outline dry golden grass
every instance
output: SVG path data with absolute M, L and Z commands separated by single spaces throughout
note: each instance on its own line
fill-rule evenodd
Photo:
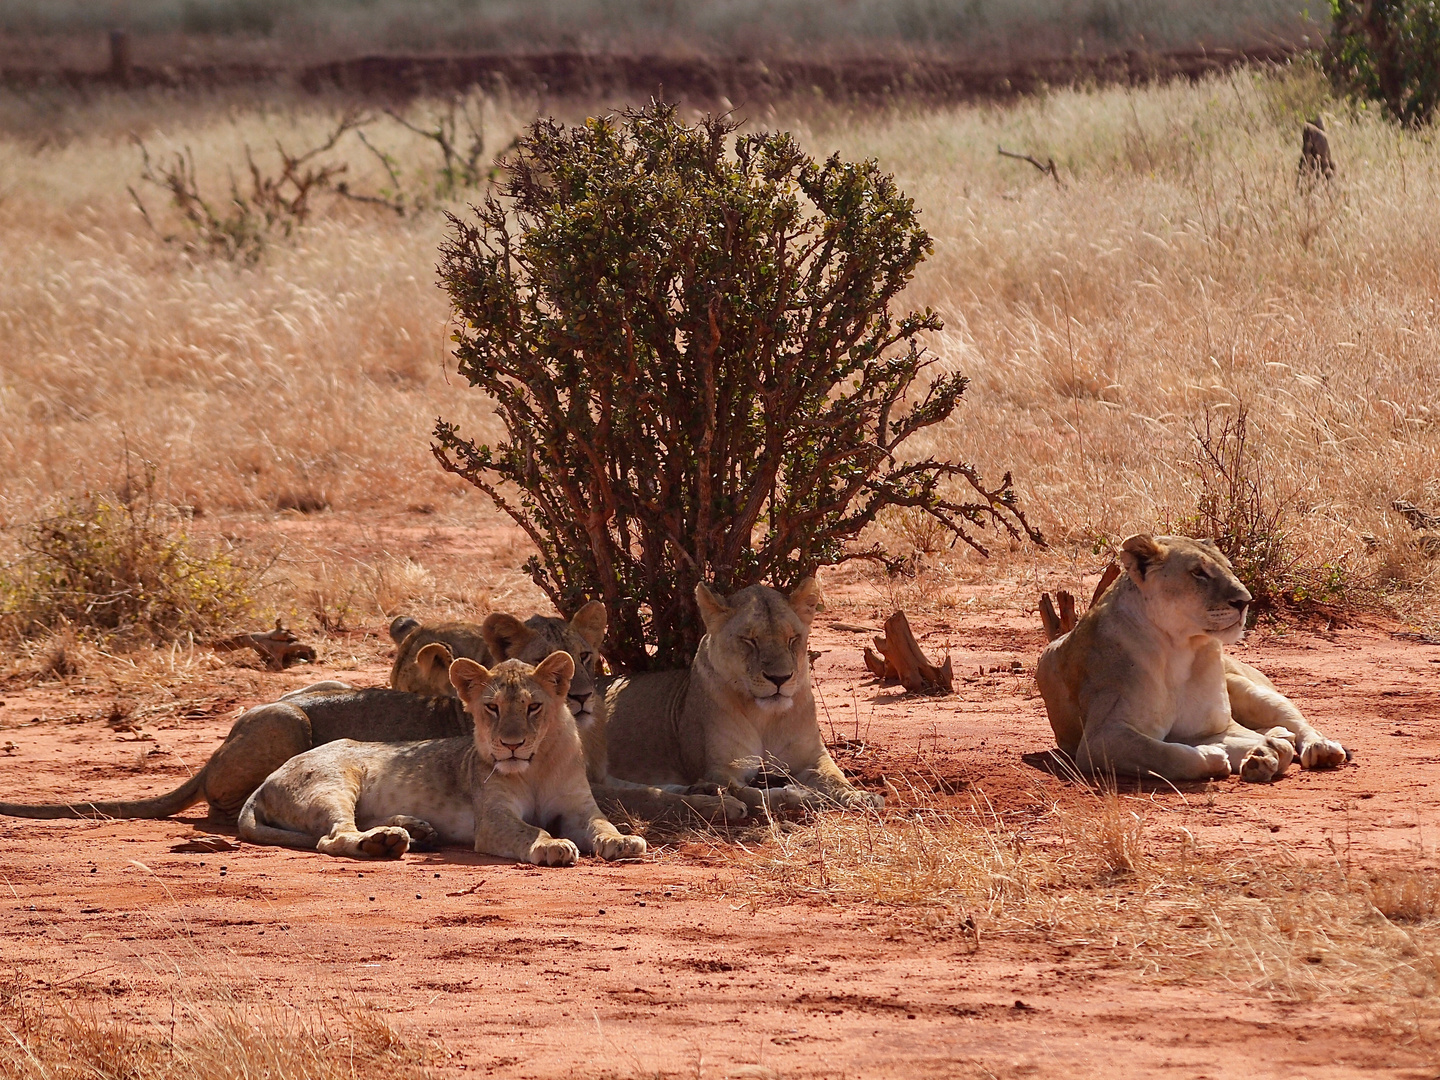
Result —
M 989 476 L 1012 467 L 1026 506 L 1057 546 L 1042 562 L 1004 551 L 982 573 L 1031 580 L 1098 566 L 1105 548 L 1133 529 L 1173 526 L 1195 510 L 1192 428 L 1206 412 L 1246 406 L 1260 464 L 1300 559 L 1349 587 L 1386 593 L 1405 619 L 1433 625 L 1440 570 L 1389 502 L 1440 503 L 1440 382 L 1436 197 L 1440 192 L 1440 144 L 1331 103 L 1318 76 L 1304 68 L 1145 89 L 1065 90 L 1014 105 L 848 112 L 809 102 L 752 116 L 751 123 L 794 127 L 811 151 L 877 156 L 917 200 L 937 244 L 907 298 L 942 311 L 949 327 L 933 342 L 943 364 L 973 376 L 966 406 L 919 449 L 974 459 Z M 447 311 L 432 270 L 442 227 L 437 214 L 406 219 L 337 204 L 250 268 L 186 253 L 150 232 L 125 193 L 141 165 L 127 132 L 140 133 L 154 153 L 189 145 L 212 193 L 243 163 L 243 146 L 311 145 L 337 116 L 338 103 L 259 96 L 177 100 L 139 96 L 0 100 L 0 219 L 6 255 L 0 271 L 0 515 L 7 527 L 32 519 L 57 495 L 113 487 L 125 470 L 121 444 L 158 465 L 167 497 L 210 515 L 262 514 L 317 499 L 339 510 L 434 508 L 436 522 L 471 521 L 479 506 L 428 457 L 428 429 L 440 414 L 481 435 L 495 431 L 488 405 L 447 374 Z M 1340 174 L 1331 186 L 1296 187 L 1300 118 L 1326 108 Z M 484 105 L 493 145 L 505 142 L 534 107 L 507 100 Z M 1057 159 L 1062 185 L 994 152 L 996 144 Z M 374 159 L 355 141 L 338 148 L 358 184 L 379 183 Z M 403 160 L 420 160 L 425 148 L 394 124 L 382 137 Z M 901 520 L 891 532 L 899 544 L 934 547 L 923 526 Z M 963 552 L 938 554 L 958 582 L 981 572 Z
M 1199 850 L 1187 830 L 1157 827 L 1147 798 L 1100 791 L 1015 820 L 997 816 L 980 795 L 969 809 L 938 808 L 925 795 L 886 814 L 825 814 L 803 830 L 773 830 L 767 842 L 750 851 L 727 849 L 735 868 L 713 885 L 726 899 L 755 908 L 797 902 L 870 909 L 890 916 L 894 933 L 969 937 L 977 950 L 996 939 L 1049 943 L 1177 983 L 1200 976 L 1230 983 L 1245 991 L 1308 999 L 1331 996 L 1378 1002 L 1414 999 L 1432 1020 L 1440 1016 L 1440 873 L 1397 869 L 1361 875 L 1342 866 L 1301 863 L 1280 843 L 1232 857 Z
M 361 1008 L 337 1018 L 301 1017 L 278 1009 L 260 1016 L 239 1006 L 181 1005 L 182 1024 L 135 1024 L 107 1014 L 94 1004 L 77 1006 L 62 999 L 44 1000 L 12 988 L 0 994 L 0 1072 L 9 1080 L 243 1080 L 260 1077 L 283 1077 L 289 1080 L 358 1080 L 365 1077 L 423 1080 L 430 1075 L 423 1055 L 407 1047 L 378 1014 Z

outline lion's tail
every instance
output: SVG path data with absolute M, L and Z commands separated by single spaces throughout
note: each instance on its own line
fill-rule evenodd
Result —
M 317 839 L 309 834 L 275 827 L 259 821 L 256 806 L 259 788 L 244 804 L 238 819 L 237 835 L 242 841 L 262 845 L 279 846 L 314 851 L 317 846 Z
M 183 785 L 167 794 L 139 801 L 81 802 L 70 804 L 21 804 L 0 802 L 0 815 L 16 817 L 45 819 L 92 818 L 161 818 L 173 815 L 205 799 L 202 790 L 206 769 L 202 768 Z

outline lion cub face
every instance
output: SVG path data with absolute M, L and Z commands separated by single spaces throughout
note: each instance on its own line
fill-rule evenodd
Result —
M 1118 559 L 1144 598 L 1150 618 L 1168 632 L 1181 636 L 1208 635 L 1231 645 L 1243 638 L 1245 611 L 1253 597 L 1236 576 L 1229 562 L 1211 541 L 1178 536 L 1151 536 L 1140 533 L 1123 541 Z
M 597 699 L 595 680 L 607 624 L 606 610 L 600 601 L 590 601 L 570 620 L 536 615 L 524 621 L 505 613 L 491 613 L 477 630 L 491 662 L 515 658 L 536 665 L 558 649 L 569 653 L 576 666 L 567 694 L 569 708 L 582 731 L 594 722 Z M 435 696 L 451 693 L 449 670 L 455 657 L 445 640 L 429 642 L 417 651 L 412 662 L 397 661 L 392 678 L 393 688 Z M 471 632 L 469 624 L 451 624 L 437 628 L 438 632 L 462 630 Z
M 561 715 L 575 666 L 568 653 L 556 651 L 533 667 L 518 660 L 503 661 L 492 670 L 464 657 L 454 661 L 449 670 L 449 679 L 475 722 L 475 743 L 483 758 L 493 761 L 498 772 L 515 775 L 528 769 L 542 741 L 561 721 Z
M 734 692 L 750 696 L 760 708 L 787 709 L 798 692 L 809 684 L 808 635 L 811 621 L 820 603 L 819 587 L 813 578 L 806 578 L 788 597 L 773 589 L 756 584 L 723 599 L 702 583 L 696 586 L 696 597 L 710 640 L 708 655 L 711 663 Z

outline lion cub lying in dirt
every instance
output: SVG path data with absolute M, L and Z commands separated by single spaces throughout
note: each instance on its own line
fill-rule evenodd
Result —
M 644 838 L 623 835 L 601 814 L 591 794 L 575 722 L 564 702 L 575 667 L 569 654 L 558 650 L 533 667 L 515 659 L 499 664 L 493 671 L 465 658 L 454 661 L 449 676 L 474 724 L 474 737 L 399 743 L 332 742 L 297 756 L 276 771 L 249 797 L 239 817 L 239 837 L 248 842 L 287 846 L 352 857 L 399 857 L 411 846 L 472 843 L 476 851 L 542 865 L 571 865 L 583 850 L 607 859 L 634 858 L 646 853 Z
M 1245 611 L 1252 598 L 1213 543 L 1184 537 L 1137 535 L 1125 539 L 1118 557 L 1124 572 L 1068 633 L 1051 642 L 1038 661 L 1036 677 L 1058 744 L 1085 774 L 1153 775 L 1169 780 L 1203 780 L 1238 773 L 1242 780 L 1261 782 L 1280 776 L 1297 756 L 1304 768 L 1334 767 L 1346 761 L 1346 749 L 1315 730 L 1261 672 L 1224 654 L 1222 646 L 1242 639 Z

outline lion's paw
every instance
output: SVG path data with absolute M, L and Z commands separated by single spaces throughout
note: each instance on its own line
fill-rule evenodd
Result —
M 1302 746 L 1300 750 L 1301 766 L 1306 769 L 1331 768 L 1344 764 L 1347 759 L 1346 751 L 1340 743 L 1318 735 L 1316 738 Z
M 719 797 L 724 790 L 720 784 L 711 782 L 700 782 L 688 786 L 685 790 L 685 794 L 696 796 L 706 796 Z
M 359 856 L 371 858 L 400 858 L 409 848 L 411 839 L 406 829 L 393 826 L 381 826 L 362 833 L 356 842 L 356 851 Z
M 577 846 L 571 840 L 548 838 L 535 841 L 528 854 L 528 861 L 538 866 L 571 866 L 580 858 Z
M 403 828 L 410 838 L 410 848 L 418 850 L 432 850 L 438 847 L 440 839 L 438 831 L 426 821 L 406 815 L 396 815 L 386 821 L 386 825 Z
M 603 836 L 598 838 L 595 845 L 595 854 L 602 859 L 609 861 L 623 859 L 632 859 L 644 857 L 647 849 L 646 841 L 642 837 L 631 835 L 619 835 L 615 836 Z
M 1278 752 L 1281 763 L 1279 771 L 1283 772 L 1298 759 L 1298 753 L 1296 745 L 1296 735 L 1287 728 L 1277 726 L 1263 733 L 1263 737 Z
M 854 789 L 853 791 L 842 795 L 837 800 L 843 808 L 852 810 L 881 809 L 885 806 L 885 796 L 880 793 Z
M 720 821 L 733 822 L 740 821 L 749 816 L 750 807 L 739 799 L 729 794 L 712 795 L 692 794 L 683 797 L 686 805 L 695 815 L 710 821 Z
M 1195 748 L 1200 756 L 1202 775 L 1206 778 L 1221 778 L 1228 777 L 1231 771 L 1229 757 L 1223 745 L 1217 744 L 1203 744 Z
M 1255 747 L 1249 751 L 1241 762 L 1239 770 L 1240 779 L 1245 782 L 1260 783 L 1270 782 L 1282 771 L 1278 753 L 1271 744 L 1267 743 Z

